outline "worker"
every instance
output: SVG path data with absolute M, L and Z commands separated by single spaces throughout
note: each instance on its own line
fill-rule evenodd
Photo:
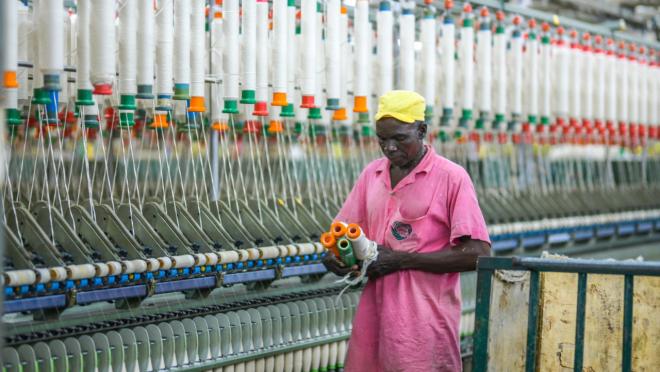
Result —
M 378 243 L 378 257 L 367 269 L 368 281 L 362 293 L 354 321 L 345 366 L 346 372 L 395 371 L 460 371 L 462 367 L 459 339 L 461 304 L 460 272 L 475 270 L 478 256 L 490 255 L 490 243 L 485 222 L 469 175 L 462 167 L 437 154 L 431 146 L 424 144 L 428 126 L 424 121 L 425 101 L 421 95 L 410 91 L 391 91 L 380 97 L 376 121 L 376 133 L 384 157 L 371 162 L 362 172 L 336 218 L 340 221 L 359 224 L 368 238 Z M 323 262 L 329 271 L 342 276 L 358 271 L 358 266 L 346 267 L 332 255 L 326 255 Z

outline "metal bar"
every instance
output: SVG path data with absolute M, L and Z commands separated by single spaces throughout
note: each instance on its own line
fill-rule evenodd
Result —
M 632 354 L 633 310 L 634 275 L 625 275 L 624 282 L 624 303 L 623 326 L 623 340 L 622 363 L 622 372 L 631 372 Z
M 480 259 L 479 264 L 481 269 L 488 269 L 493 270 L 502 269 L 525 270 L 533 270 L 555 272 L 582 273 L 624 275 L 628 274 L 635 275 L 660 276 L 660 264 L 649 262 L 611 262 L 582 259 L 559 260 L 527 257 L 485 257 Z
M 483 258 L 478 258 L 477 289 L 475 319 L 475 331 L 473 339 L 474 345 L 473 368 L 473 372 L 487 371 L 488 357 L 489 316 L 490 310 L 492 279 L 493 271 L 488 269 L 481 269 L 481 262 Z
M 578 274 L 577 300 L 576 319 L 575 349 L 574 354 L 574 370 L 578 371 L 582 371 L 583 364 L 584 346 L 585 317 L 586 301 L 587 273 L 582 272 Z
M 530 372 L 535 371 L 536 362 L 537 344 L 538 321 L 539 309 L 539 299 L 540 295 L 539 291 L 540 283 L 540 276 L 538 271 L 531 271 L 529 294 L 528 317 L 527 346 L 525 371 Z

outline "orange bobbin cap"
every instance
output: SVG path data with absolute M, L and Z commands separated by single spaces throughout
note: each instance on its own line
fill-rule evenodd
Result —
M 341 14 L 347 14 L 347 7 L 345 6 L 341 6 Z
M 16 71 L 5 71 L 3 74 L 3 86 L 6 88 L 18 88 L 18 84 Z
M 273 92 L 272 105 L 273 106 L 278 106 L 283 107 L 288 105 L 287 98 L 287 94 L 284 92 Z
M 167 113 L 161 113 L 163 114 L 157 113 L 159 114 L 155 114 L 153 123 L 150 126 L 150 128 L 157 129 L 161 129 L 168 128 L 169 124 L 167 120 Z
M 337 121 L 343 121 L 348 119 L 347 113 L 345 108 L 340 108 L 336 110 L 335 110 L 333 114 L 332 120 Z
M 528 26 L 530 29 L 534 29 L 535 28 L 537 24 L 536 20 L 532 18 L 528 22 Z
M 280 133 L 284 131 L 284 126 L 282 122 L 283 121 L 275 120 L 271 120 L 269 123 L 268 129 L 268 133 Z
M 561 26 L 557 28 L 557 34 L 561 36 L 562 35 L 563 35 L 565 31 L 563 27 L 561 27 Z
M 454 4 L 452 0 L 445 0 L 444 3 L 444 8 L 447 10 L 452 9 Z
M 194 96 L 190 98 L 190 104 L 188 108 L 189 113 L 190 112 L 205 112 L 205 104 L 204 97 L 196 96 Z
M 480 10 L 480 16 L 483 17 L 487 17 L 489 16 L 489 12 L 488 8 L 484 6 Z
M 515 15 L 517 16 L 513 16 L 515 17 L 513 18 L 512 23 L 516 26 L 520 25 L 522 21 L 522 19 L 519 15 Z
M 211 128 L 212 130 L 220 132 L 224 132 L 228 131 L 229 127 L 227 123 L 220 121 L 216 121 L 212 123 Z
M 499 10 L 496 13 L 496 19 L 501 22 L 502 21 L 505 19 L 505 13 L 503 11 Z
M 347 227 L 342 223 L 338 221 L 336 221 L 332 223 L 330 231 L 333 235 L 337 238 L 343 237 L 346 233 L 347 231 Z
M 359 225 L 354 223 L 350 223 L 347 228 L 347 232 L 346 236 L 350 239 L 357 239 L 361 234 L 361 229 Z
M 353 112 L 362 113 L 366 113 L 368 112 L 367 103 L 367 97 L 365 96 L 355 96 L 354 99 L 354 105 Z
M 547 22 L 543 22 L 545 23 L 542 23 L 541 28 L 543 32 L 548 32 L 550 30 L 550 26 Z

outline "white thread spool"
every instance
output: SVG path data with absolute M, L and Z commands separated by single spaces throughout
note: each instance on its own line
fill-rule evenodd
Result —
M 108 265 L 104 263 L 94 263 L 95 271 L 97 277 L 104 277 L 109 275 L 110 271 L 110 269 Z
M 471 114 L 474 106 L 474 30 L 472 26 L 472 22 L 466 22 L 466 20 L 471 20 L 471 7 L 466 5 L 466 9 L 464 9 L 464 25 L 460 30 L 460 45 L 459 43 L 460 60 L 462 67 L 462 105 L 463 115 L 468 112 Z
M 341 340 L 343 341 L 340 341 L 338 346 L 337 365 L 338 369 L 343 368 L 345 360 L 347 347 L 347 343 L 345 340 Z
M 118 28 L 119 34 L 119 63 L 118 67 L 119 77 L 119 93 L 123 95 L 135 95 L 137 91 L 137 42 L 136 38 L 137 32 L 137 0 L 124 0 L 120 3 L 119 14 L 119 24 Z
M 527 110 L 531 122 L 531 117 L 538 118 L 539 110 L 540 83 L 539 74 L 539 45 L 538 38 L 535 34 L 534 38 L 528 38 L 528 47 L 527 49 L 529 65 L 529 74 L 527 78 L 529 82 L 529 95 L 527 96 L 529 100 Z M 535 31 L 532 27 L 532 32 L 536 32 Z
M 288 256 L 292 257 L 298 255 L 299 253 L 300 248 L 296 245 L 287 245 L 286 248 L 287 248 L 287 252 L 286 256 Z
M 267 247 L 259 248 L 260 254 L 260 258 L 265 259 L 270 259 L 277 258 L 280 254 L 280 250 L 275 246 L 271 246 Z
M 242 29 L 243 47 L 245 51 L 245 55 L 242 62 L 243 71 L 242 88 L 243 91 L 255 91 L 256 87 L 256 55 L 257 51 L 256 28 L 257 17 L 256 10 L 256 0 L 242 0 L 243 22 Z
M 175 0 L 174 15 L 174 84 L 190 85 L 191 69 L 191 10 L 191 0 Z
M 217 253 L 219 259 L 218 263 L 222 264 L 233 263 L 238 262 L 240 257 L 237 251 L 223 251 Z
M 31 285 L 37 283 L 37 274 L 34 270 L 28 269 L 22 270 L 14 270 L 3 273 L 4 279 L 4 285 L 7 286 L 12 287 L 24 285 Z
M 620 87 L 620 94 L 617 96 L 618 100 L 618 109 L 617 109 L 619 121 L 624 123 L 628 122 L 629 116 L 628 102 L 629 94 L 629 79 L 628 72 L 629 64 L 626 58 L 625 50 L 625 46 L 624 44 L 618 58 L 617 67 L 619 78 L 617 86 Z
M 301 86 L 301 90 L 305 106 L 314 106 L 314 98 L 316 91 L 316 51 L 317 23 L 316 10 L 317 4 L 315 0 L 301 0 L 301 33 L 304 47 L 303 51 L 303 60 Z
M 331 344 L 330 343 L 329 358 L 329 369 L 336 369 L 337 365 L 338 351 L 338 344 L 339 343 L 335 342 Z
M 269 61 L 270 47 L 269 49 L 268 30 L 269 25 L 268 12 L 269 12 L 267 0 L 257 0 L 256 7 L 256 45 L 259 46 L 256 50 L 256 102 L 267 102 L 269 97 L 268 96 L 269 82 L 268 77 Z
M 313 243 L 315 248 L 315 253 L 319 254 L 324 252 L 326 250 L 320 242 L 315 242 Z
M 79 90 L 91 90 L 92 86 L 90 79 L 90 31 L 91 5 L 89 1 L 82 1 L 78 4 L 77 15 L 78 15 L 76 24 L 77 28 L 77 36 L 76 75 L 76 83 Z
M 297 11 L 295 3 L 287 5 L 287 45 L 288 49 L 287 52 L 287 92 L 291 97 L 290 101 L 294 101 L 294 97 L 298 94 L 295 90 L 297 79 L 297 71 L 299 63 L 296 33 L 296 15 Z
M 582 97 L 581 93 L 582 85 L 582 62 L 583 58 L 582 53 L 579 49 L 579 44 L 577 40 L 573 40 L 575 44 L 571 47 L 570 52 L 572 57 L 571 62 L 572 74 L 571 79 L 570 104 L 570 114 L 571 118 L 578 120 L 581 118 L 582 112 Z
M 423 80 L 422 78 L 423 93 L 427 107 L 432 107 L 436 99 L 436 85 L 437 81 L 436 66 L 436 28 L 435 13 L 428 11 L 426 12 L 421 22 L 422 61 L 423 71 Z M 430 121 L 427 125 L 432 125 Z
M 137 80 L 138 88 L 143 90 L 144 94 L 151 95 L 153 87 L 154 79 L 154 27 L 155 17 L 153 9 L 153 2 L 142 0 L 138 2 L 138 13 L 140 21 L 138 25 L 137 41 L 138 45 L 137 52 Z
M 206 265 L 216 265 L 218 262 L 219 258 L 217 254 L 212 252 L 211 253 L 207 253 L 205 254 L 206 258 Z
M 393 84 L 393 16 L 391 8 L 391 3 L 388 1 L 380 1 L 379 10 L 377 14 L 377 54 L 379 65 L 379 88 L 378 95 L 381 95 L 392 90 Z
M 91 0 L 90 39 L 90 78 L 92 83 L 95 87 L 103 87 L 105 92 L 107 87 L 111 87 L 114 81 L 116 68 L 115 57 L 115 1 L 99 0 Z
M 502 26 L 498 26 L 493 42 L 494 46 L 495 72 L 497 77 L 495 82 L 496 102 L 495 113 L 503 117 L 506 115 L 507 109 L 507 72 L 506 49 L 506 35 Z
M 238 253 L 239 257 L 239 261 L 245 261 L 249 260 L 249 254 L 247 250 L 243 249 L 239 249 L 235 251 Z
M 278 257 L 285 257 L 287 256 L 289 251 L 287 247 L 288 246 L 277 246 L 279 253 Z
M 46 283 L 51 281 L 51 272 L 49 269 L 41 268 L 37 268 L 39 269 L 35 269 L 35 271 L 37 275 L 37 283 Z
M 455 50 L 455 26 L 451 18 L 446 17 L 442 25 L 441 50 L 442 48 L 442 70 L 444 74 L 443 87 L 443 111 L 447 110 L 452 111 L 454 106 L 455 96 L 455 62 L 454 58 Z
M 190 45 L 190 69 L 189 74 L 190 84 L 190 95 L 193 97 L 199 97 L 203 98 L 205 94 L 205 87 L 204 83 L 205 73 L 205 55 L 206 47 L 205 42 L 206 38 L 205 29 L 205 0 L 192 0 L 190 20 L 189 47 Z
M 32 23 L 27 6 L 23 6 L 22 3 L 14 2 L 18 7 L 19 30 L 18 35 L 18 45 L 17 58 L 22 61 L 29 60 L 30 51 L 33 47 L 31 44 L 31 33 Z M 18 96 L 20 100 L 27 100 L 30 93 L 28 81 L 28 69 L 22 68 L 17 69 L 17 76 L 19 84 L 19 94 Z
M 325 344 L 321 345 L 321 354 L 320 365 L 321 369 L 323 369 L 327 370 L 327 368 L 329 364 L 330 348 L 329 344 Z
M 628 96 L 629 102 L 629 118 L 628 122 L 636 124 L 639 123 L 640 113 L 639 106 L 640 92 L 640 84 L 639 73 L 640 65 L 637 59 L 635 51 L 631 51 L 630 56 L 633 58 L 628 60 L 629 67 L 628 71 L 629 77 L 629 91 L 630 95 Z
M 523 40 L 520 33 L 514 34 L 511 40 L 512 68 L 513 88 L 511 113 L 515 115 L 522 115 L 522 104 L 523 82 Z
M 39 25 L 39 52 L 40 68 L 45 78 L 50 76 L 59 78 L 59 75 L 63 72 L 64 64 L 64 57 L 63 53 L 64 47 L 64 25 L 62 21 L 64 18 L 64 8 L 62 0 L 46 0 L 39 3 L 40 10 L 38 19 Z
M 146 272 L 148 268 L 147 261 L 139 259 L 134 260 L 122 261 L 122 269 L 123 273 L 127 274 L 136 273 L 141 273 Z
M 176 255 L 178 256 L 173 256 L 171 257 L 172 261 L 172 264 L 173 268 L 186 268 L 194 266 L 195 262 L 195 258 L 191 255 Z
M 238 40 L 239 28 L 239 7 L 238 0 L 224 0 L 224 17 L 225 21 L 223 27 L 225 32 L 224 57 L 223 66 L 225 70 L 225 77 L 223 82 L 225 99 L 237 100 L 239 96 L 239 44 Z
M 247 256 L 249 260 L 256 260 L 260 258 L 260 253 L 259 249 L 255 248 L 249 248 L 245 250 L 247 252 Z
M 570 85 L 570 48 L 565 44 L 565 40 L 560 40 L 557 50 L 557 66 L 559 69 L 559 83 L 557 92 L 558 96 L 557 117 L 560 118 L 565 118 L 569 113 Z
M 0 41 L 3 46 L 3 52 L 0 56 L 0 73 L 3 76 L 0 82 L 0 89 L 7 91 L 16 89 L 13 81 L 5 81 L 4 78 L 12 75 L 16 78 L 18 66 L 18 40 L 19 16 L 17 7 L 18 5 L 17 1 L 12 0 L 8 1 L 4 0 L 0 5 L 0 24 L 2 24 L 3 30 Z M 5 104 L 4 108 L 17 108 L 17 101 L 10 104 Z
M 147 265 L 147 271 L 151 272 L 159 270 L 161 268 L 161 264 L 159 260 L 155 258 L 148 258 L 146 259 Z
M 194 265 L 197 266 L 202 266 L 206 265 L 207 261 L 207 257 L 206 254 L 198 253 L 197 254 L 193 254 L 194 260 Z
M 351 226 L 347 234 L 347 238 L 351 241 L 354 253 L 356 258 L 361 261 L 368 257 L 372 257 L 377 250 L 377 244 L 367 238 L 361 228 L 353 226 Z
M 109 269 L 109 274 L 112 275 L 117 275 L 121 274 L 123 269 L 121 264 L 120 262 L 112 261 L 111 261 L 106 263 L 108 265 Z
M 477 34 L 477 63 L 479 84 L 480 88 L 479 101 L 479 110 L 483 113 L 489 113 L 492 109 L 491 99 L 492 81 L 492 33 L 489 27 L 484 28 L 480 28 Z M 483 20 L 488 25 L 487 20 Z
M 216 10 L 211 25 L 211 72 L 212 76 L 218 79 L 222 79 L 224 75 L 223 60 L 224 28 L 222 12 Z M 212 120 L 213 123 L 219 123 L 224 117 L 221 107 L 223 106 L 224 82 L 220 83 L 212 84 L 212 106 L 215 107 L 211 110 Z
M 173 260 L 169 257 L 159 257 L 158 260 L 160 264 L 160 269 L 163 270 L 167 270 L 173 267 Z
M 400 69 L 400 81 L 399 85 L 400 89 L 415 91 L 415 26 L 414 3 L 410 2 L 406 3 L 402 3 L 402 14 L 400 17 L 400 59 L 399 63 Z
M 355 78 L 354 93 L 356 102 L 354 112 L 367 112 L 367 102 L 369 94 L 368 89 L 368 75 L 367 71 L 370 60 L 371 50 L 368 48 L 370 35 L 369 14 L 369 2 L 366 0 L 357 0 L 356 4 L 354 25 L 355 45 L 355 65 L 356 73 Z
M 606 95 L 607 89 L 606 79 L 607 61 L 607 57 L 604 50 L 601 49 L 602 40 L 598 39 L 598 50 L 594 52 L 596 61 L 596 79 L 595 83 L 596 103 L 596 118 L 601 121 L 605 120 L 606 110 Z
M 75 280 L 91 278 L 95 276 L 96 272 L 94 265 L 90 264 L 82 264 L 78 265 L 70 265 L 65 267 L 67 274 L 67 278 L 71 280 Z
M 310 255 L 314 254 L 316 250 L 316 246 L 314 244 L 310 243 L 302 243 L 297 245 L 299 248 L 298 254 L 301 255 Z
M 273 0 L 273 38 L 274 42 L 273 55 L 273 103 L 279 105 L 287 101 L 287 55 L 288 51 L 287 32 L 288 25 L 287 4 L 287 0 Z M 283 95 L 280 99 L 284 98 L 284 101 L 278 100 L 277 94 Z
M 586 80 L 583 88 L 584 92 L 583 96 L 585 104 L 583 118 L 591 120 L 594 118 L 594 97 L 595 93 L 594 89 L 595 79 L 595 55 L 590 49 L 586 44 L 581 52 L 584 64 L 583 69 L 583 74 Z
M 552 66 L 554 59 L 549 39 L 545 39 L 541 45 L 541 53 L 542 59 L 541 63 L 542 75 L 542 88 L 541 92 L 542 96 L 542 102 L 541 113 L 542 117 L 549 119 L 552 114 Z
M 51 279 L 54 281 L 61 281 L 66 280 L 67 276 L 67 272 L 65 268 L 60 266 L 61 267 L 55 267 L 49 268 Z
M 318 371 L 320 367 L 321 357 L 321 348 L 320 346 L 316 346 L 312 349 L 311 370 L 314 371 Z
M 173 94 L 173 64 L 174 42 L 173 15 L 173 0 L 159 0 L 158 4 L 159 8 L 156 15 L 157 33 L 156 56 L 157 54 L 156 65 L 157 69 L 156 74 L 156 90 L 159 95 L 170 96 Z
M 341 4 L 341 0 L 329 0 L 327 3 L 327 34 L 326 32 L 327 79 L 326 83 L 327 89 L 328 104 L 332 100 L 338 103 L 340 100 L 341 79 L 340 75 L 341 71 L 341 51 L 340 28 Z

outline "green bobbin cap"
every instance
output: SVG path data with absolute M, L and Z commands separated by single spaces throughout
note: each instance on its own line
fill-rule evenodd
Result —
M 504 114 L 496 114 L 495 117 L 495 122 L 505 122 L 505 118 Z
M 323 11 L 323 7 L 321 3 L 322 2 L 317 2 L 317 6 L 316 8 L 318 13 L 322 13 Z
M 496 28 L 496 34 L 503 34 L 505 33 L 505 29 L 503 25 L 498 25 Z
M 92 115 L 84 115 L 83 122 L 84 127 L 87 128 L 92 128 L 94 129 L 99 127 L 99 123 L 98 116 L 94 114 L 90 114 Z
M 238 114 L 238 104 L 237 100 L 231 99 L 225 99 L 223 113 L 232 114 Z
M 463 20 L 463 24 L 462 27 L 465 28 L 469 28 L 473 27 L 473 19 L 471 18 L 467 18 Z
M 528 115 L 528 120 L 529 124 L 536 124 L 538 119 L 536 115 Z
M 120 111 L 119 114 L 119 127 L 125 129 L 133 127 L 135 123 L 134 120 L 134 112 L 128 111 L 124 112 Z
M 425 111 L 425 119 L 426 121 L 430 121 L 432 119 L 434 110 L 433 107 L 434 106 L 426 106 Z
M 472 110 L 467 109 L 463 109 L 462 112 L 461 119 L 464 120 L 470 120 L 473 118 L 473 114 Z
M 462 137 L 462 131 L 460 130 L 455 130 L 454 135 L 453 134 L 454 139 L 458 139 Z
M 550 123 L 550 119 L 548 117 L 542 116 L 541 119 L 541 124 L 544 125 L 549 125 Z
M 256 92 L 253 90 L 242 90 L 240 103 L 245 104 L 252 104 L 256 103 Z
M 294 128 L 294 132 L 297 134 L 299 134 L 303 132 L 304 128 L 304 124 L 301 122 L 296 122 Z
M 190 99 L 189 84 L 175 84 L 174 87 L 174 95 L 172 98 L 175 100 L 186 100 Z
M 537 36 L 538 35 L 534 32 L 530 32 L 528 35 L 528 39 L 531 40 L 536 40 Z
M 458 126 L 461 128 L 467 128 L 470 121 L 470 119 L 467 119 L 463 117 L 462 116 L 459 120 L 459 122 Z
M 135 110 L 136 108 L 136 97 L 133 95 L 121 95 L 120 100 L 119 110 Z
M 320 119 L 322 118 L 321 114 L 321 110 L 319 107 L 309 108 L 308 119 Z
M 443 108 L 442 113 L 441 120 L 441 125 L 444 126 L 448 126 L 451 121 L 453 114 L 453 109 L 451 108 Z
M 296 5 L 296 4 L 295 0 L 288 0 L 287 2 L 287 6 L 290 7 L 295 7 Z
M 51 100 L 48 91 L 47 91 L 42 88 L 35 88 L 34 91 L 33 95 L 32 104 L 37 104 L 46 105 L 51 103 Z
M 291 103 L 286 106 L 282 107 L 280 115 L 282 117 L 293 117 L 295 116 L 294 107 L 292 103 Z
M 375 135 L 375 130 L 373 126 L 369 125 L 363 125 L 361 128 L 361 135 L 364 137 L 371 137 Z
M 6 121 L 8 126 L 13 127 L 21 125 L 22 121 L 21 118 L 21 114 L 19 110 L 14 108 L 9 108 L 7 109 L 6 110 Z
M 340 100 L 336 98 L 329 98 L 327 99 L 326 110 L 329 110 L 334 111 L 339 109 L 341 107 L 339 106 Z
M 327 127 L 323 125 L 318 124 L 314 124 L 309 126 L 309 133 L 311 136 L 320 135 L 325 135 L 327 132 Z
M 358 116 L 358 120 L 357 122 L 362 124 L 366 124 L 370 123 L 369 113 L 359 113 Z
M 79 106 L 90 106 L 94 105 L 93 96 L 93 91 L 90 89 L 79 89 L 77 92 L 77 96 L 76 105 Z
M 138 85 L 137 90 L 138 90 L 137 97 L 139 99 L 152 99 L 154 98 L 153 91 L 153 86 L 151 85 Z
M 340 126 L 334 126 L 333 129 L 333 134 L 343 136 L 349 135 L 351 132 L 351 127 L 343 125 L 338 125 Z
M 475 129 L 482 130 L 480 129 L 484 129 L 486 120 L 482 118 L 480 118 L 476 120 L 475 125 Z

